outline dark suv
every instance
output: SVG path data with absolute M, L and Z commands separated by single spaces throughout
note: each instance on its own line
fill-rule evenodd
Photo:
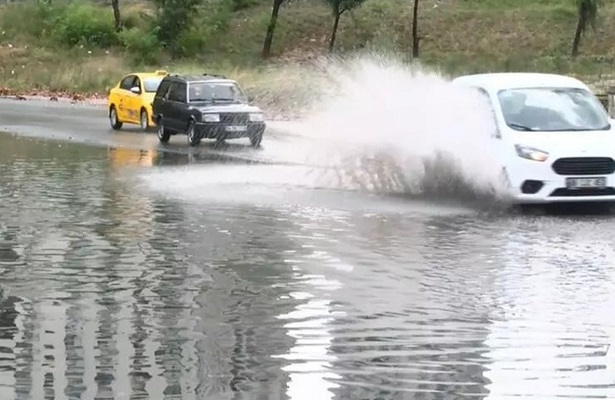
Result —
M 158 128 L 158 137 L 161 142 L 168 142 L 171 136 L 177 134 L 186 134 L 190 146 L 197 146 L 202 139 L 216 139 L 218 143 L 228 139 L 248 137 L 253 147 L 259 147 L 266 127 L 262 111 L 257 107 L 249 105 L 245 94 L 237 82 L 220 75 L 205 74 L 201 75 L 181 75 L 173 74 L 165 77 L 161 82 L 156 93 L 152 104 L 153 118 Z

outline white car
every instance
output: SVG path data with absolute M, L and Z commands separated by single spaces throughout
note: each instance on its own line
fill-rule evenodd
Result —
M 497 155 L 501 161 L 509 192 L 515 203 L 542 203 L 590 201 L 615 201 L 615 130 L 612 126 L 613 121 L 600 102 L 584 83 L 574 78 L 555 74 L 531 73 L 487 73 L 462 76 L 454 79 L 453 84 L 477 88 L 489 100 L 497 128 L 494 134 Z

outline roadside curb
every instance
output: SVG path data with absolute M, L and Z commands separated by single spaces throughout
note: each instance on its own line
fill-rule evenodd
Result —
M 61 104 L 65 106 L 81 106 L 102 108 L 107 106 L 107 99 L 95 98 L 83 98 L 75 97 L 73 98 L 61 96 L 49 96 L 21 95 L 0 95 L 0 100 L 12 101 L 16 102 L 25 101 L 32 101 L 53 104 Z M 263 109 L 267 122 L 292 122 L 296 120 L 275 112 L 268 112 Z
M 47 102 L 62 103 L 66 104 L 67 103 L 75 105 L 83 105 L 98 106 L 103 107 L 106 103 L 106 99 L 90 98 L 73 97 L 53 96 L 47 96 L 25 95 L 1 95 L 0 99 L 6 100 L 17 101 L 38 101 Z

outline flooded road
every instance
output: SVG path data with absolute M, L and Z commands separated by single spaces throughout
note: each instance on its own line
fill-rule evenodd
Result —
M 305 186 L 274 185 L 264 172 L 236 159 L 232 161 L 179 152 L 84 145 L 0 134 L 0 399 L 314 399 L 609 398 L 615 397 L 615 355 L 606 351 L 615 338 L 615 237 L 613 216 L 527 216 L 506 212 L 491 213 L 465 207 Z M 248 186 L 240 177 L 262 175 Z

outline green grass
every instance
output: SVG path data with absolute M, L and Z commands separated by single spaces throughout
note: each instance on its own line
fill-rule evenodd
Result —
M 332 21 L 331 12 L 319 1 L 291 2 L 282 8 L 273 44 L 274 58 L 266 64 L 259 58 L 272 0 L 255 0 L 253 6 L 233 13 L 214 14 L 209 10 L 203 10 L 193 28 L 182 40 L 184 45 L 196 48 L 195 56 L 171 61 L 158 47 L 138 40 L 148 37 L 152 7 L 147 3 L 121 3 L 124 22 L 134 29 L 130 52 L 119 41 L 104 49 L 86 42 L 71 47 L 67 46 L 67 30 L 58 32 L 58 20 L 65 11 L 38 7 L 34 4 L 0 6 L 0 87 L 20 91 L 41 91 L 95 93 L 102 95 L 124 74 L 134 70 L 166 68 L 178 72 L 212 70 L 240 79 L 246 87 L 272 103 L 293 96 L 295 85 L 305 83 L 298 63 L 325 54 Z M 588 32 L 581 45 L 581 55 L 574 61 L 569 55 L 576 22 L 576 11 L 572 0 L 442 0 L 436 8 L 433 0 L 423 0 L 419 20 L 419 31 L 422 36 L 421 61 L 451 74 L 518 70 L 564 73 L 581 77 L 590 82 L 605 80 L 611 76 L 615 58 L 615 30 L 610 27 L 615 21 L 615 4 L 605 4 L 597 30 Z M 365 50 L 373 50 L 409 54 L 411 45 L 411 2 L 399 0 L 367 0 L 364 6 L 342 17 L 336 51 L 342 54 Z M 112 22 L 112 9 L 106 6 L 95 11 L 103 30 Z M 136 49 L 145 49 L 145 57 L 135 59 Z M 288 63 L 295 65 L 290 71 L 281 67 Z M 219 15 L 224 21 L 213 21 L 211 15 Z M 88 10 L 80 9 L 81 15 L 88 15 Z M 79 22 L 85 18 L 72 18 Z M 290 103 L 301 99 L 291 98 Z M 283 80 L 279 73 L 285 71 Z

